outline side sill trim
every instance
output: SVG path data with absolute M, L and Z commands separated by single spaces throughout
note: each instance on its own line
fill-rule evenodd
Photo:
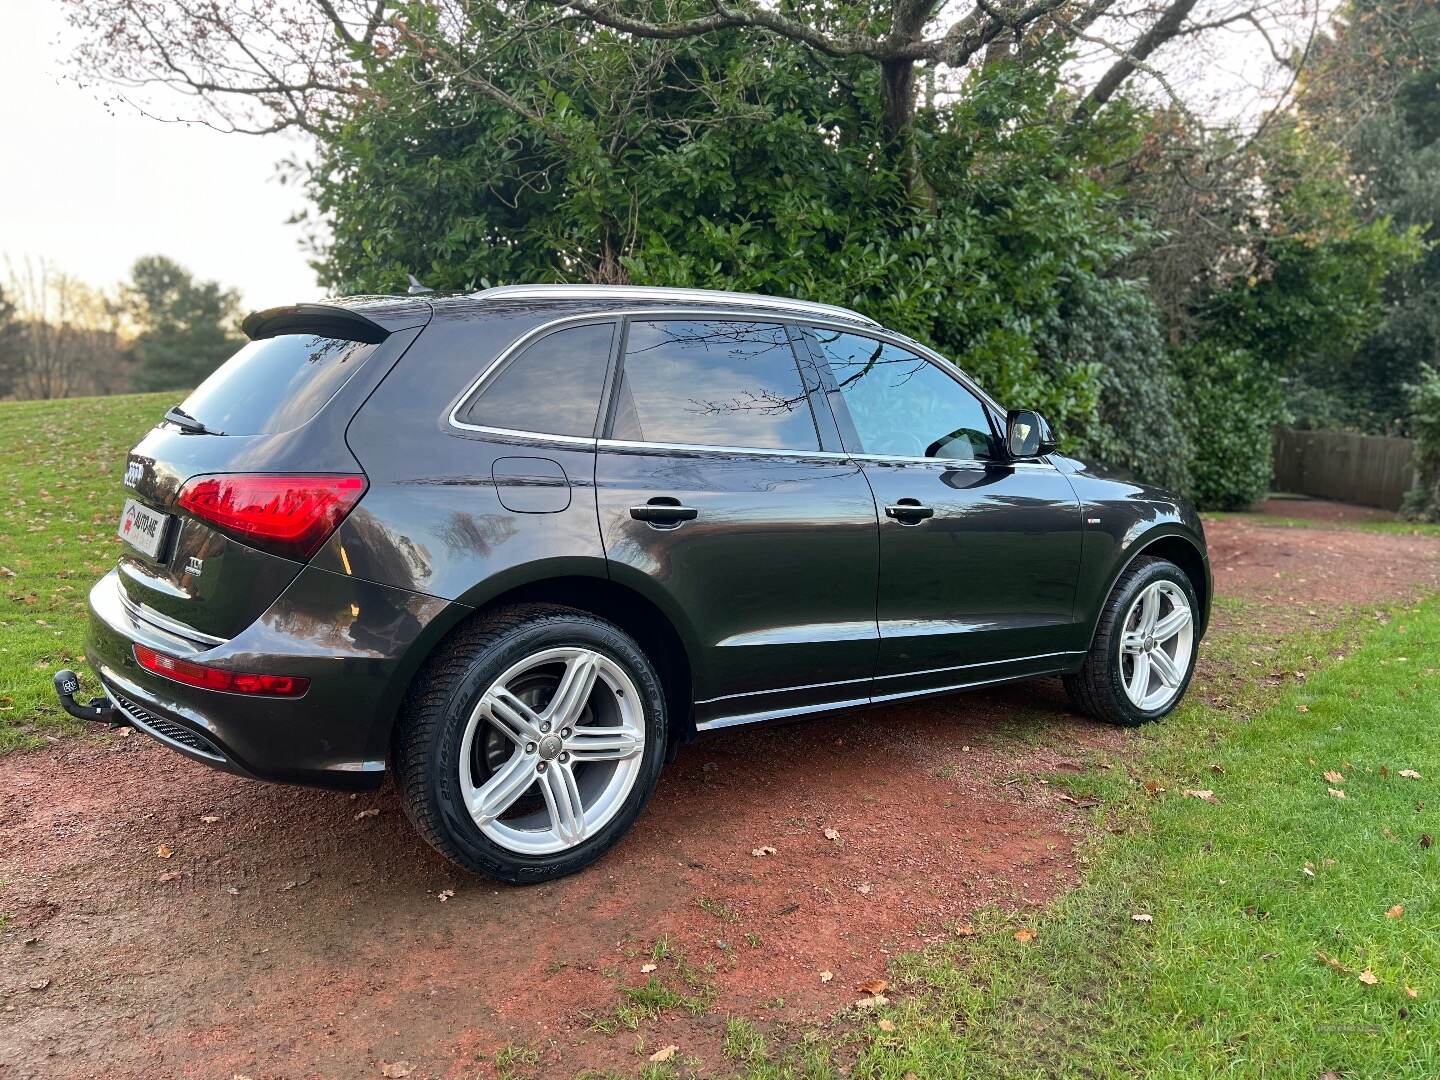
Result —
M 1036 678 L 1065 670 L 1065 665 L 1057 664 L 1050 668 L 958 682 L 954 684 L 824 703 L 725 716 L 695 724 L 695 731 L 699 733 L 819 713 L 841 712 L 854 708 L 883 705 L 907 700 L 944 695 L 987 686 Z M 1080 651 L 1045 654 L 1039 658 L 1084 656 Z M 1026 657 L 1019 660 L 1038 658 Z

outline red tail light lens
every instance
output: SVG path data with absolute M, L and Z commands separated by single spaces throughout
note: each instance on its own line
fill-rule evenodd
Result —
M 312 475 L 224 474 L 194 477 L 185 483 L 177 498 L 178 505 L 220 531 L 259 549 L 304 562 L 316 553 L 359 500 L 368 485 L 361 475 Z
M 304 677 L 243 673 L 196 663 L 161 653 L 136 643 L 133 648 L 136 661 L 145 669 L 173 681 L 187 685 L 238 694 L 292 697 L 299 697 L 307 691 L 310 679 Z

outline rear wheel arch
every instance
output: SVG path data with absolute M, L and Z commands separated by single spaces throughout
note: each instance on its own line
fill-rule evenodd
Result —
M 605 578 L 586 575 L 564 575 L 528 581 L 488 597 L 432 645 L 412 676 L 412 682 L 433 656 L 439 655 L 455 634 L 503 609 L 529 603 L 550 603 L 582 611 L 612 623 L 635 639 L 656 667 L 665 691 L 669 732 L 668 744 L 671 753 L 695 734 L 692 712 L 694 671 L 691 652 L 675 625 L 655 603 L 635 590 Z

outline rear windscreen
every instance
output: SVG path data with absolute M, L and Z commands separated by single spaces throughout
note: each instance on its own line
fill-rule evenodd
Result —
M 183 410 L 213 431 L 230 435 L 268 434 L 288 431 L 307 423 L 374 351 L 375 345 L 321 336 L 292 334 L 263 339 L 247 344 L 206 379 L 182 404 Z

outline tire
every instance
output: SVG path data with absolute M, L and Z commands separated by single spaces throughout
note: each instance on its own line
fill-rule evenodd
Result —
M 1164 559 L 1143 556 L 1134 560 L 1120 575 L 1104 605 L 1090 649 L 1080 670 L 1062 678 L 1071 701 L 1080 711 L 1102 722 L 1131 727 L 1159 720 L 1175 709 L 1183 698 L 1192 677 L 1198 650 L 1197 619 L 1200 608 L 1191 580 L 1178 566 Z M 1144 634 L 1147 597 L 1157 596 L 1158 618 L 1153 624 L 1158 633 Z M 1182 599 L 1188 613 L 1188 623 L 1176 631 L 1174 637 L 1166 636 L 1171 625 L 1177 623 Z
M 586 612 L 549 603 L 510 606 L 467 623 L 444 643 L 417 678 L 403 705 L 395 742 L 395 773 L 405 813 L 421 836 L 444 856 L 467 870 L 511 884 L 539 882 L 575 873 L 601 857 L 630 829 L 653 791 L 664 760 L 667 726 L 664 691 L 654 666 L 629 634 Z

